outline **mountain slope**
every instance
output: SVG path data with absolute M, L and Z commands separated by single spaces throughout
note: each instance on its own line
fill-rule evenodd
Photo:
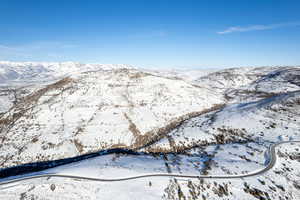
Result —
M 26 96 L 6 113 L 0 117 L 2 141 L 1 147 L 1 167 L 7 167 L 24 163 L 65 158 L 115 147 L 134 148 L 142 147 L 153 140 L 157 140 L 182 121 L 198 114 L 204 110 L 224 102 L 222 96 L 205 88 L 197 87 L 180 80 L 176 80 L 160 77 L 134 70 L 124 69 L 102 70 L 94 72 L 86 72 L 67 77 L 53 84 L 48 85 Z

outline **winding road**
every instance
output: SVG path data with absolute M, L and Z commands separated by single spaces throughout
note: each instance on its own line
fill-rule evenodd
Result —
M 269 158 L 268 159 L 269 161 L 267 165 L 262 169 L 257 170 L 246 174 L 228 175 L 195 175 L 169 174 L 165 173 L 147 174 L 143 175 L 120 178 L 109 179 L 95 178 L 80 176 L 69 175 L 57 174 L 48 174 L 36 175 L 25 177 L 18 178 L 10 180 L 0 181 L 0 186 L 27 180 L 40 178 L 51 177 L 71 178 L 85 180 L 94 181 L 109 182 L 124 181 L 143 178 L 156 177 L 165 177 L 188 178 L 195 178 L 200 179 L 198 178 L 209 179 L 229 179 L 244 178 L 263 174 L 264 173 L 273 168 L 276 163 L 277 158 L 276 153 L 276 147 L 277 147 L 282 144 L 291 143 L 300 143 L 300 141 L 296 140 L 298 141 L 286 141 L 280 142 L 270 145 L 267 152 Z

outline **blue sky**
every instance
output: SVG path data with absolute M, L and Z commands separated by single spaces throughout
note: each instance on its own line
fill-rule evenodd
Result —
M 184 0 L 180 1 L 174 0 L 125 0 L 121 1 L 111 0 L 86 1 L 74 0 L 53 0 L 49 1 L 35 0 L 18 1 L 12 0 L 2 0 L 0 4 L 0 60 L 21 61 L 76 61 L 86 63 L 122 63 L 145 67 L 189 67 L 193 68 L 273 65 L 300 65 L 300 1 L 294 0 L 206 0 Z

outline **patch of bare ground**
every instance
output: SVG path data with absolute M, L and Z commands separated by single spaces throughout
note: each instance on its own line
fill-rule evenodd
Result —
M 243 190 L 247 193 L 248 193 L 254 197 L 260 200 L 271 200 L 271 199 L 268 193 L 259 189 L 255 188 L 252 187 L 252 189 L 245 181 L 244 185 L 244 189 Z
M 152 75 L 151 74 L 142 72 L 138 72 L 134 73 L 131 73 L 129 76 L 130 79 L 137 79 L 142 78 L 148 76 Z
M 127 149 L 128 146 L 126 144 L 122 143 L 116 143 L 111 145 L 110 146 L 111 150 L 112 149 L 116 148 Z
M 132 133 L 134 137 L 138 137 L 142 134 L 141 133 L 135 124 L 134 122 L 133 124 L 133 122 L 126 113 L 124 113 L 124 117 L 128 120 L 129 123 L 129 127 L 128 128 Z
M 142 78 L 148 76 L 153 76 L 155 75 L 145 72 L 138 71 L 131 69 L 125 68 L 121 68 L 119 69 L 113 69 L 111 72 L 115 75 L 117 75 L 121 77 L 127 77 L 131 80 L 134 80 Z
M 223 126 L 222 128 L 217 128 L 217 131 L 221 134 L 214 135 L 217 143 L 220 144 L 225 144 L 229 142 L 232 142 L 237 140 L 237 138 L 241 138 L 239 142 L 247 141 L 248 142 L 253 141 L 247 136 L 246 131 L 247 130 L 243 128 L 241 129 L 235 129 Z
M 75 146 L 79 153 L 82 153 L 84 148 L 84 146 L 79 140 L 75 139 L 73 140 L 75 145 Z

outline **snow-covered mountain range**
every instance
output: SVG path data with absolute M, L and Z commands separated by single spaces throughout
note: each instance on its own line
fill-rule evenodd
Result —
M 106 157 L 106 164 L 96 160 L 87 164 L 83 162 L 76 165 L 80 171 L 67 166 L 61 170 L 70 173 L 85 173 L 93 171 L 101 177 L 111 177 L 107 173 L 120 175 L 160 172 L 190 174 L 244 174 L 262 167 L 266 164 L 265 151 L 271 143 L 288 140 L 300 140 L 300 67 L 278 67 L 236 68 L 217 70 L 156 70 L 142 69 L 126 65 L 110 65 L 69 63 L 24 63 L 0 62 L 0 167 L 5 168 L 17 166 L 22 164 L 70 158 L 113 148 L 127 149 L 152 155 L 147 157 L 137 157 L 118 154 Z M 176 199 L 300 199 L 300 152 L 299 144 L 289 145 L 285 144 L 278 152 L 280 159 L 275 169 L 261 176 L 234 180 L 186 180 L 159 178 L 143 180 L 135 182 L 110 184 L 108 191 L 114 192 L 122 186 L 122 200 L 130 197 L 129 192 L 138 188 L 143 192 L 143 199 L 159 198 Z M 46 199 L 49 193 L 55 198 L 74 198 L 75 192 L 84 199 L 95 199 L 96 194 L 106 199 L 112 198 L 109 194 L 97 189 L 97 184 L 84 181 L 74 182 L 59 180 L 45 180 L 41 185 L 33 181 L 25 186 L 17 186 L 19 193 L 14 193 L 12 189 L 0 191 L 0 196 L 13 196 L 24 195 L 29 198 Z M 149 162 L 148 166 L 143 167 L 143 162 Z
M 128 68 L 133 68 L 132 66 L 120 64 L 84 64 L 73 62 L 54 63 L 25 62 L 18 62 L 0 61 L 0 84 L 10 84 L 18 82 L 22 82 L 23 85 L 25 83 L 23 82 L 43 81 L 56 78 L 70 74 L 78 73 L 88 71 L 96 71 L 101 69 Z

